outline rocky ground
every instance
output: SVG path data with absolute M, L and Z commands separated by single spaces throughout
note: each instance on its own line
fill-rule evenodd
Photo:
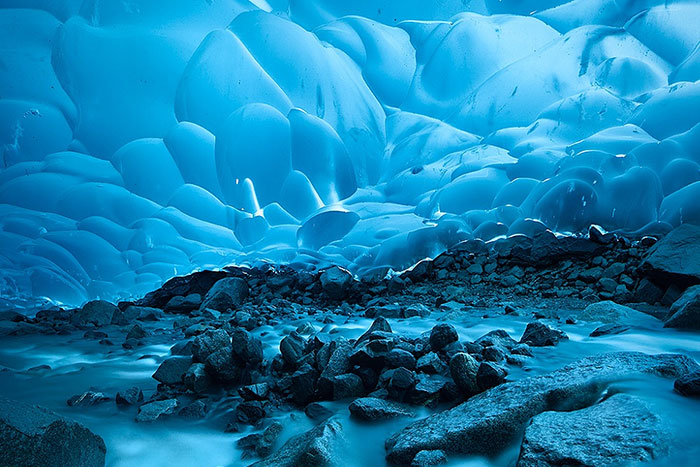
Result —
M 158 383 L 155 392 L 129 386 L 110 394 L 97 383 L 67 399 L 66 405 L 77 410 L 114 403 L 134 417 L 134 423 L 160 423 L 172 416 L 196 423 L 214 416 L 224 420 L 241 456 L 232 465 L 306 466 L 367 464 L 360 460 L 357 439 L 346 435 L 345 414 L 366 429 L 389 420 L 403 421 L 384 436 L 387 463 L 419 466 L 459 462 L 468 454 L 494 459 L 515 448 L 517 466 L 564 465 L 606 465 L 662 459 L 672 454 L 674 433 L 663 416 L 648 400 L 620 387 L 631 378 L 658 378 L 696 409 L 694 397 L 700 395 L 700 368 L 689 353 L 654 355 L 635 352 L 597 353 L 551 371 L 528 374 L 528 368 L 541 365 L 547 349 L 569 340 L 565 327 L 594 322 L 589 337 L 602 339 L 642 329 L 673 328 L 693 332 L 700 329 L 700 245 L 700 228 L 684 225 L 660 239 L 649 236 L 634 241 L 592 228 L 587 237 L 558 237 L 548 232 L 531 239 L 518 236 L 486 244 L 477 240 L 467 241 L 434 259 L 422 261 L 401 274 L 386 269 L 358 279 L 338 266 L 319 272 L 280 267 L 230 268 L 175 278 L 140 300 L 115 304 L 95 300 L 78 309 L 47 308 L 31 316 L 11 310 L 0 312 L 0 335 L 4 338 L 82 335 L 82 339 L 98 342 L 106 355 L 127 351 L 134 359 L 146 357 L 140 350 L 155 345 L 172 346 L 152 376 Z M 104 465 L 105 443 L 79 423 L 15 400 L 14 394 L 2 394 L 11 398 L 0 400 L 0 464 L 5 465 L 36 465 Z M 515 319 L 525 323 L 519 336 L 496 327 L 471 340 L 460 334 L 466 323 L 490 323 L 489 318 Z M 312 429 L 292 436 L 283 414 L 303 413 Z M 424 332 L 412 332 L 411 327 L 420 322 L 436 323 Z

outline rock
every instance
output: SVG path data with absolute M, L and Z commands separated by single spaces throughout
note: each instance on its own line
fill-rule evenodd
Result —
M 671 307 L 668 318 L 664 324 L 664 327 L 680 329 L 687 329 L 700 330 L 700 286 L 695 286 L 686 290 L 681 296 Z
M 450 324 L 442 323 L 432 328 L 430 335 L 430 343 L 431 347 L 435 352 L 458 340 L 458 334 L 456 328 Z
M 162 362 L 152 377 L 156 380 L 166 385 L 170 386 L 182 383 L 186 373 L 192 364 L 192 357 L 173 356 L 166 359 Z
M 409 417 L 414 415 L 401 404 L 372 397 L 366 397 L 357 399 L 350 404 L 349 409 L 351 415 L 356 418 L 366 421 L 373 421 L 382 420 L 399 417 Z
M 291 385 L 290 389 L 294 402 L 299 405 L 304 405 L 311 401 L 315 396 L 318 374 L 316 370 L 308 364 L 303 364 L 291 377 Z
M 88 407 L 96 405 L 110 400 L 111 398 L 100 392 L 89 391 L 85 392 L 85 393 L 73 396 L 67 400 L 67 405 L 73 407 Z
M 13 310 L 3 310 L 5 311 L 0 311 L 0 321 L 6 321 L 17 322 L 24 321 L 25 317 L 21 314 Z
M 196 337 L 195 338 L 192 343 L 192 354 L 197 361 L 203 364 L 211 354 L 223 348 L 230 348 L 231 343 L 231 339 L 228 333 L 221 329 L 208 331 L 203 334 Z
M 504 383 L 505 381 L 506 373 L 504 369 L 494 363 L 488 362 L 482 362 L 479 367 L 476 377 L 477 386 L 480 391 L 484 391 Z
M 241 387 L 238 391 L 240 396 L 245 400 L 264 400 L 268 398 L 269 392 L 269 387 L 268 383 L 259 383 L 251 385 Z
M 187 405 L 178 412 L 178 416 L 188 419 L 201 419 L 206 417 L 207 407 L 203 400 L 197 400 L 191 404 Z
M 668 284 L 673 282 L 694 283 L 700 282 L 700 226 L 688 224 L 681 224 L 654 245 L 648 252 L 640 268 L 656 279 Z
M 682 376 L 675 381 L 674 385 L 674 389 L 681 394 L 685 396 L 690 396 L 695 397 L 700 396 L 700 371 L 695 371 Z
M 609 384 L 641 374 L 650 374 L 668 377 L 677 377 L 700 368 L 696 362 L 687 356 L 674 354 L 649 355 L 633 352 L 603 354 L 585 358 L 552 373 L 500 385 L 488 391 L 473 397 L 452 409 L 432 415 L 414 423 L 392 436 L 386 443 L 387 460 L 400 464 L 409 464 L 416 453 L 422 450 L 443 450 L 447 452 L 480 455 L 495 455 L 510 444 L 523 429 L 528 420 L 543 412 L 553 410 L 573 410 L 583 408 L 596 402 Z
M 416 376 L 414 372 L 402 367 L 401 367 L 394 370 L 390 380 L 390 387 L 394 389 L 404 390 L 410 388 L 416 384 L 417 380 Z
M 208 308 L 222 312 L 224 312 L 230 309 L 234 311 L 240 307 L 247 297 L 249 292 L 248 285 L 243 279 L 235 277 L 230 277 L 219 280 L 215 283 L 207 293 L 199 308 L 203 310 Z
M 30 466 L 34 467 L 79 466 L 83 467 L 104 466 L 106 450 L 104 440 L 80 424 L 60 416 L 44 408 L 0 398 L 0 466 Z
M 667 451 L 668 435 L 663 428 L 661 419 L 651 411 L 643 401 L 636 397 L 626 394 L 616 394 L 602 402 L 583 409 L 570 412 L 545 412 L 534 417 L 525 432 L 517 467 L 536 467 L 547 465 L 610 466 L 633 464 L 650 461 L 659 457 Z
M 357 375 L 352 373 L 332 377 L 332 395 L 333 400 L 338 400 L 361 396 L 365 393 L 364 386 L 361 378 Z
M 320 276 L 321 285 L 323 290 L 328 297 L 333 300 L 342 300 L 347 297 L 348 292 L 352 283 L 353 278 L 350 272 L 338 266 L 335 266 L 323 271 Z
M 305 414 L 311 419 L 314 420 L 319 421 L 327 419 L 333 416 L 334 412 L 333 412 L 322 405 L 318 403 L 309 403 L 304 409 Z
M 186 388 L 189 389 L 198 394 L 204 393 L 211 388 L 212 382 L 205 368 L 205 364 L 199 363 L 193 363 L 187 370 L 183 377 L 183 381 Z
M 410 403 L 418 405 L 424 405 L 433 408 L 439 403 L 441 393 L 446 383 L 446 380 L 439 378 L 433 378 L 425 374 L 420 374 L 417 378 L 417 382 L 409 392 L 407 399 Z
M 128 332 L 125 338 L 127 340 L 131 339 L 140 340 L 144 338 L 148 335 L 147 331 L 139 324 L 135 324 Z
M 584 310 L 576 316 L 580 320 L 594 322 L 634 325 L 654 325 L 659 321 L 646 314 L 626 306 L 618 304 L 612 301 L 601 301 L 587 306 Z
M 179 314 L 187 314 L 199 308 L 202 302 L 201 294 L 190 294 L 186 296 L 174 296 L 168 301 L 164 308 L 164 313 Z
M 346 465 L 346 459 L 343 454 L 346 448 L 346 442 L 340 422 L 333 418 L 322 423 L 305 433 L 293 437 L 289 440 L 276 452 L 267 458 L 255 463 L 250 467 L 325 467 Z
M 99 327 L 111 324 L 114 314 L 119 312 L 118 307 L 111 303 L 101 300 L 95 300 L 87 303 L 71 317 L 71 323 L 78 327 L 91 325 Z
M 271 453 L 273 447 L 283 430 L 283 425 L 278 422 L 273 422 L 261 433 L 252 434 L 244 437 L 238 440 L 237 445 L 238 447 L 246 450 L 255 452 L 256 455 L 260 457 L 265 457 Z
M 115 399 L 117 405 L 122 406 L 129 406 L 138 404 L 144 400 L 143 391 L 139 388 L 134 386 L 127 389 L 123 391 L 117 392 Z
M 302 336 L 295 331 L 294 331 L 280 341 L 280 352 L 286 363 L 296 368 L 296 364 L 304 354 L 306 342 Z
M 378 317 L 380 318 L 375 319 L 369 329 L 358 338 L 354 347 L 358 347 L 362 343 L 368 340 L 370 335 L 375 332 L 383 332 L 392 333 L 392 330 L 387 320 L 382 317 Z
M 551 327 L 539 321 L 535 321 L 528 324 L 519 343 L 524 343 L 534 347 L 551 346 L 557 345 L 562 340 L 567 340 L 568 336 L 562 331 Z
M 258 421 L 267 416 L 267 412 L 262 401 L 242 401 L 236 408 L 236 417 L 239 422 L 253 425 Z
M 446 464 L 448 459 L 444 451 L 438 450 L 424 450 L 417 453 L 412 462 L 410 467 L 426 467 L 438 465 Z
M 479 364 L 471 355 L 461 352 L 454 355 L 450 361 L 449 367 L 451 375 L 460 392 L 467 397 L 476 394 L 480 392 L 477 382 L 477 375 L 479 368 Z
M 255 337 L 246 330 L 241 328 L 236 328 L 233 332 L 231 338 L 231 342 L 233 358 L 239 366 L 243 366 L 249 368 L 257 368 L 263 360 L 263 351 L 261 339 Z
M 404 367 L 408 369 L 416 369 L 416 358 L 408 351 L 403 349 L 395 348 L 388 353 L 385 358 L 385 362 L 388 368 L 393 368 Z
M 173 415 L 178 407 L 178 403 L 177 399 L 166 399 L 168 400 L 157 401 L 144 404 L 139 407 L 136 419 L 137 422 L 154 422 L 162 416 Z
M 665 293 L 663 289 L 647 278 L 642 278 L 639 282 L 634 292 L 634 299 L 639 302 L 643 302 L 651 304 L 659 303 Z
M 598 337 L 608 335 L 614 335 L 623 333 L 631 329 L 630 326 L 620 325 L 611 323 L 600 326 L 590 333 L 590 337 Z
M 437 374 L 441 373 L 447 369 L 447 366 L 440 358 L 435 352 L 431 352 L 418 359 L 418 360 L 415 366 L 418 371 L 430 374 Z

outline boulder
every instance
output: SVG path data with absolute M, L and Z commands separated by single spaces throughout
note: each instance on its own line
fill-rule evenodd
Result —
M 352 284 L 353 278 L 350 272 L 343 268 L 336 266 L 330 268 L 323 271 L 320 276 L 321 285 L 323 290 L 328 297 L 333 300 L 342 300 L 346 298 Z
M 688 224 L 681 224 L 653 246 L 648 252 L 640 268 L 656 279 L 666 284 L 681 282 L 688 284 L 700 282 L 700 226 Z
M 135 386 L 122 391 L 117 392 L 115 399 L 117 406 L 128 406 L 135 405 L 143 401 L 144 397 L 141 389 Z
M 576 316 L 579 320 L 609 324 L 642 325 L 649 325 L 658 324 L 658 320 L 651 316 L 626 306 L 618 304 L 612 301 L 601 301 L 587 306 L 584 310 Z
M 301 467 L 305 466 L 312 467 L 341 466 L 346 465 L 346 459 L 343 454 L 346 448 L 346 442 L 340 422 L 335 418 L 331 418 L 306 432 L 291 438 L 276 452 L 267 458 L 255 463 L 250 467 Z
M 109 302 L 101 300 L 95 300 L 87 303 L 79 310 L 75 312 L 71 318 L 71 323 L 76 326 L 80 327 L 89 326 L 95 326 L 99 327 L 111 324 L 114 315 L 120 311 L 117 306 Z
M 151 422 L 155 421 L 161 417 L 174 414 L 178 406 L 178 402 L 177 399 L 166 399 L 168 400 L 157 401 L 144 404 L 139 407 L 136 419 L 137 422 Z
M 183 381 L 186 388 L 191 390 L 196 393 L 200 394 L 209 390 L 212 384 L 211 379 L 206 371 L 205 364 L 199 363 L 193 363 L 187 370 L 183 377 Z
M 650 374 L 668 377 L 678 377 L 700 368 L 696 362 L 687 356 L 674 354 L 649 355 L 635 352 L 621 352 L 604 354 L 588 357 L 549 374 L 503 384 L 476 396 L 449 410 L 435 414 L 412 424 L 394 435 L 386 442 L 387 460 L 399 464 L 408 464 L 420 450 L 443 450 L 447 452 L 480 455 L 495 455 L 508 446 L 523 429 L 528 420 L 545 411 L 564 411 L 584 408 L 596 402 L 609 384 L 641 374 Z
M 402 405 L 394 402 L 372 397 L 363 397 L 352 402 L 349 407 L 350 414 L 355 418 L 366 421 L 371 421 L 384 420 L 399 417 L 408 417 L 413 416 L 413 413 Z
M 458 340 L 458 334 L 456 328 L 452 325 L 446 323 L 442 323 L 433 327 L 430 334 L 430 342 L 431 348 L 435 351 L 441 350 L 448 345 Z
M 466 397 L 476 394 L 480 392 L 477 382 L 477 375 L 479 368 L 479 363 L 471 355 L 461 352 L 454 355 L 450 361 L 449 367 L 451 376 L 460 392 Z
M 700 371 L 696 371 L 682 376 L 674 382 L 674 389 L 681 394 L 685 396 L 694 397 L 700 396 Z
M 237 445 L 240 448 L 249 451 L 253 451 L 258 457 L 264 457 L 270 454 L 275 443 L 283 430 L 283 425 L 278 422 L 273 422 L 261 433 L 257 433 L 246 436 L 238 440 Z
M 67 405 L 71 407 L 89 407 L 103 403 L 109 401 L 111 398 L 100 392 L 90 391 L 85 392 L 71 397 L 67 400 Z
M 590 337 L 597 337 L 609 335 L 614 335 L 623 333 L 629 330 L 630 326 L 614 324 L 610 323 L 611 324 L 605 324 L 596 328 L 595 330 L 590 333 Z
M 357 347 L 362 343 L 368 340 L 371 334 L 375 332 L 381 332 L 392 333 L 392 330 L 387 320 L 383 317 L 379 317 L 375 319 L 369 329 L 358 338 L 355 345 Z
M 616 394 L 602 402 L 587 408 L 570 412 L 545 412 L 533 418 L 525 433 L 516 467 L 537 467 L 545 465 L 611 466 L 634 464 L 653 460 L 666 452 L 668 443 L 668 433 L 663 429 L 661 419 L 639 398 L 626 394 Z
M 528 324 L 521 338 L 520 342 L 534 347 L 553 346 L 558 344 L 562 340 L 567 340 L 568 336 L 562 331 L 551 327 L 539 321 L 535 321 Z
M 186 373 L 192 364 L 192 357 L 176 356 L 166 359 L 162 362 L 152 377 L 161 383 L 170 386 L 182 383 Z
M 204 310 L 208 308 L 222 312 L 228 311 L 228 309 L 235 310 L 242 305 L 249 293 L 248 285 L 243 279 L 235 277 L 227 277 L 216 282 L 207 293 L 199 309 Z
M 444 451 L 438 450 L 425 450 L 419 452 L 414 458 L 411 464 L 411 467 L 426 467 L 446 464 L 448 460 L 446 455 Z
M 670 309 L 669 316 L 665 322 L 663 327 L 682 329 L 689 329 L 700 330 L 700 286 L 693 286 L 685 291 L 673 304 Z
M 299 360 L 304 355 L 304 351 L 306 344 L 306 342 L 302 336 L 294 330 L 292 333 L 282 339 L 280 343 L 280 352 L 286 363 L 294 367 Z
M 105 465 L 106 446 L 102 438 L 78 423 L 60 416 L 44 408 L 6 399 L 0 398 L 0 466 L 28 466 L 39 467 L 72 466 L 91 467 Z

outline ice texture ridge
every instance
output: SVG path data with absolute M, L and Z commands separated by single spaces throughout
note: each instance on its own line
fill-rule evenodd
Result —
M 682 223 L 700 224 L 700 2 L 665 0 L 354 0 L 0 0 L 0 296 L 46 296 L 75 305 L 93 297 L 113 298 L 142 293 L 173 276 L 197 269 L 263 261 L 313 267 L 336 263 L 359 273 L 388 266 L 399 270 L 465 239 L 535 234 L 545 229 L 565 233 L 583 232 L 592 224 L 627 233 L 664 232 Z

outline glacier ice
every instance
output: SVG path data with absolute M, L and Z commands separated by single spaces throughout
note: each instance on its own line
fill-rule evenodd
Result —
M 274 262 L 312 268 L 333 262 L 363 274 L 386 267 L 401 269 L 465 239 L 534 234 L 545 229 L 567 233 L 583 232 L 592 224 L 632 234 L 663 231 L 682 223 L 700 223 L 700 4 L 691 0 L 483 0 L 427 2 L 420 0 L 126 0 L 2 0 L 0 12 L 0 296 L 45 296 L 74 305 L 92 297 L 116 298 L 146 292 L 174 275 L 235 263 Z

